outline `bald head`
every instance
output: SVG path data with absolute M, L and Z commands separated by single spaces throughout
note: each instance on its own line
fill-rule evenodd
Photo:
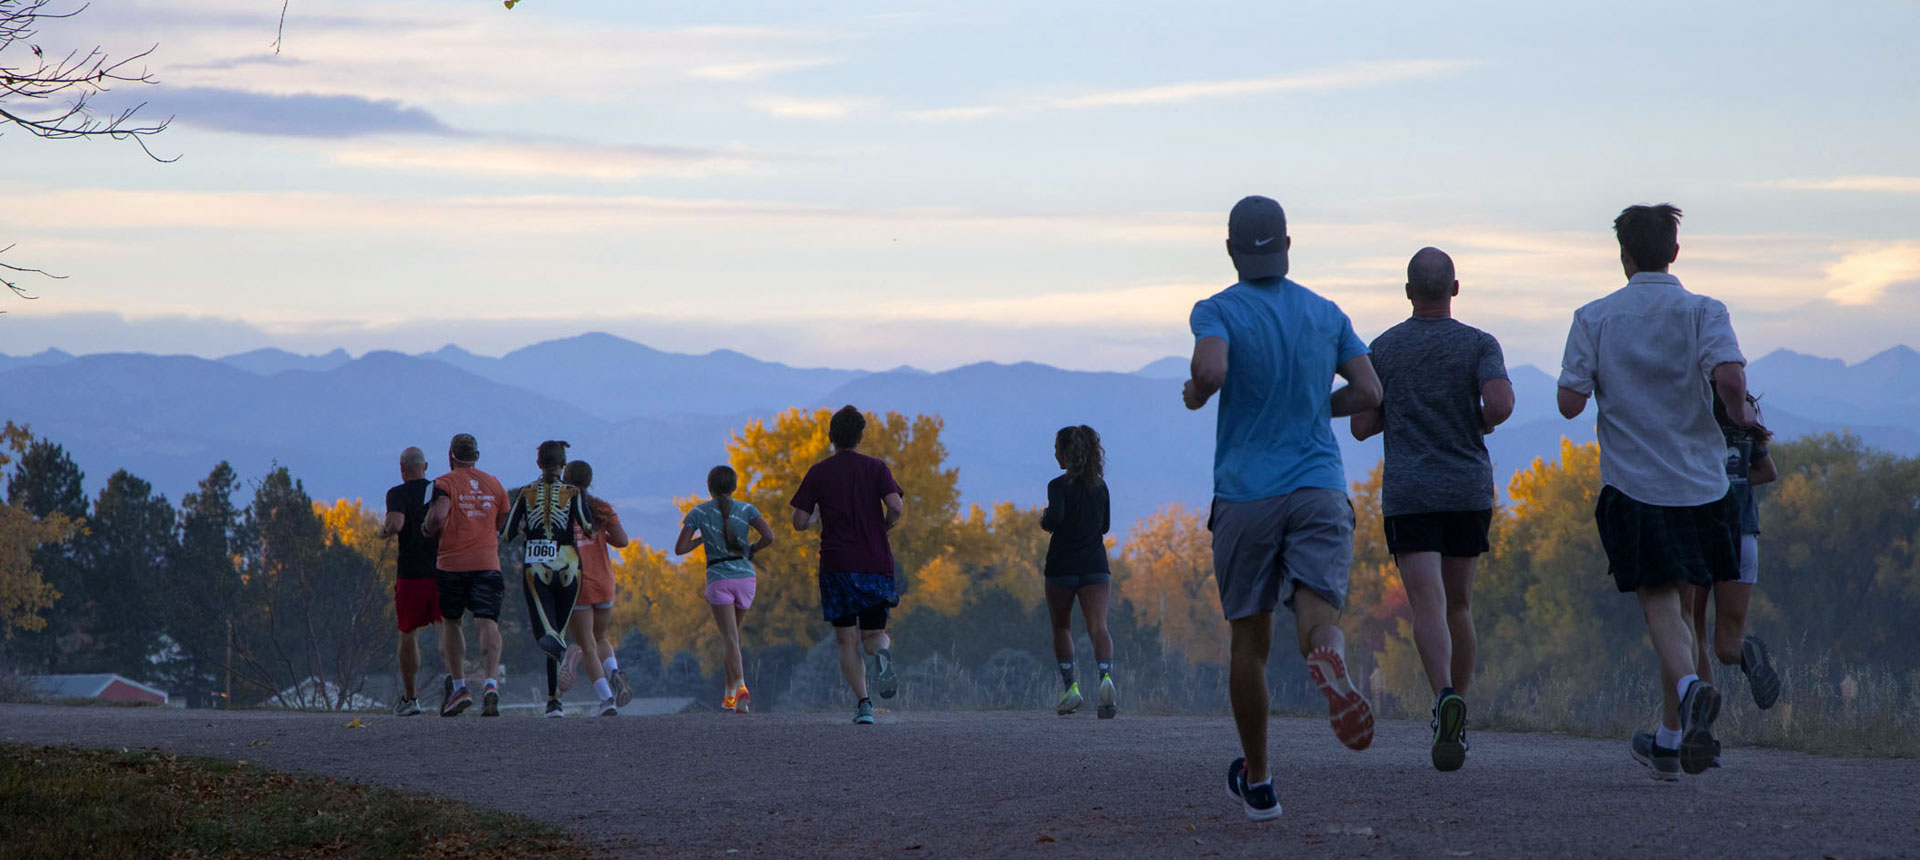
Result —
M 1436 248 L 1426 247 L 1417 252 L 1409 262 L 1407 273 L 1407 292 L 1409 299 L 1418 302 L 1444 301 L 1453 295 L 1456 284 L 1455 264 L 1446 253 Z
M 400 456 L 400 468 L 403 480 L 413 480 L 424 478 L 427 466 L 427 459 L 423 451 L 416 447 L 407 447 Z

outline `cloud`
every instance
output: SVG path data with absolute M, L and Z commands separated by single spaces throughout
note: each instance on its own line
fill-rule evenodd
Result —
M 857 98 L 820 98 L 816 99 L 770 96 L 750 101 L 748 105 L 777 118 L 821 119 L 842 119 L 873 104 L 873 100 Z
M 793 59 L 762 60 L 734 63 L 708 64 L 688 69 L 686 74 L 694 78 L 716 81 L 752 81 L 779 74 L 831 64 L 835 60 L 816 58 L 795 58 Z
M 1920 194 L 1920 177 L 1876 175 L 1857 175 L 1822 179 L 1784 179 L 1758 183 L 1759 187 L 1793 190 L 1838 191 L 1854 191 Z
M 1876 244 L 1850 253 L 1825 268 L 1827 280 L 1836 286 L 1825 294 L 1829 300 L 1842 305 L 1870 305 L 1879 301 L 1889 286 L 1909 281 L 1920 281 L 1920 241 Z
M 344 138 L 389 133 L 452 135 L 457 133 L 425 109 L 405 105 L 398 101 L 349 95 L 308 93 L 283 95 L 210 87 L 164 87 L 157 89 L 148 109 L 157 114 L 171 114 L 181 122 L 223 132 L 317 138 Z
M 1023 110 L 1086 109 L 1180 103 L 1202 100 L 1297 92 L 1318 92 L 1386 84 L 1445 75 L 1473 65 L 1469 60 L 1404 60 L 1348 63 L 1283 76 L 1196 82 L 1086 93 L 1080 95 L 1027 98 L 1004 104 L 942 108 L 908 112 L 908 118 L 932 121 L 972 120 Z
M 607 180 L 630 180 L 653 177 L 686 179 L 751 173 L 764 169 L 764 163 L 741 151 L 645 146 L 609 146 L 567 142 L 523 143 L 503 141 L 480 143 L 389 143 L 353 145 L 328 151 L 335 163 L 358 167 L 527 178 L 542 177 L 568 177 Z

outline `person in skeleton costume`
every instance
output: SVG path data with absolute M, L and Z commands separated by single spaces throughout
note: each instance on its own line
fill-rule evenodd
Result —
M 546 441 L 538 447 L 537 461 L 542 477 L 514 493 L 501 539 L 524 538 L 522 576 L 531 629 L 547 658 L 548 717 L 564 717 L 558 689 L 558 667 L 566 652 L 565 632 L 581 586 L 580 562 L 574 542 L 575 529 L 586 536 L 594 535 L 594 525 L 584 492 L 562 480 L 568 442 Z M 601 700 L 600 715 L 617 715 L 613 692 L 599 664 L 590 662 L 585 668 Z

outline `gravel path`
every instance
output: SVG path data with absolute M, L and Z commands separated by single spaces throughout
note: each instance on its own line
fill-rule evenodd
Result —
M 1322 720 L 1276 718 L 1273 737 L 1284 818 L 1251 824 L 1224 793 L 1224 766 L 1235 751 L 1229 719 L 1071 716 L 1008 712 L 886 713 L 875 727 L 852 727 L 841 714 L 700 714 L 622 719 L 460 718 L 363 716 L 364 728 L 345 728 L 349 716 L 0 705 L 0 741 L 158 748 L 443 794 L 572 826 L 616 857 L 811 858 L 1384 856 L 1388 857 L 1859 857 L 1920 856 L 1920 761 L 1827 758 L 1766 750 L 1728 749 L 1726 768 L 1673 784 L 1656 784 L 1628 757 L 1624 741 L 1478 732 L 1465 770 L 1441 775 L 1428 766 L 1424 724 L 1383 721 L 1373 749 L 1356 755 L 1339 746 Z

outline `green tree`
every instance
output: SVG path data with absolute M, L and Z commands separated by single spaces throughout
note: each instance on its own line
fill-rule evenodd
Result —
M 88 600 L 82 570 L 73 540 L 41 541 L 31 552 L 31 568 L 39 571 L 40 580 L 58 595 L 44 610 L 45 625 L 15 638 L 9 649 L 17 661 L 42 671 L 60 671 L 67 668 L 65 656 L 87 650 L 84 608 Z M 72 534 L 84 534 L 89 505 L 83 487 L 84 475 L 62 446 L 44 439 L 24 438 L 25 444 L 13 458 L 14 469 L 7 486 L 7 503 L 27 516 L 42 523 L 63 522 L 72 525 Z
M 168 645 L 160 668 L 172 691 L 182 695 L 190 705 L 209 706 L 226 703 L 232 690 L 232 640 L 240 614 L 243 579 L 237 562 L 241 549 L 241 516 L 232 499 L 240 484 L 232 467 L 223 460 L 183 499 L 179 517 L 179 543 L 169 558 L 165 587 L 157 599 Z
M 158 649 L 165 619 L 154 611 L 174 544 L 175 512 L 166 497 L 154 495 L 151 484 L 120 469 L 110 477 L 95 502 L 88 532 L 77 541 L 77 553 L 86 602 L 79 608 L 85 645 L 63 661 L 73 671 L 118 673 L 141 679 L 154 678 L 156 670 L 150 658 Z
M 0 504 L 0 631 L 5 653 L 17 656 L 19 642 L 15 634 L 32 635 L 43 629 L 46 623 L 40 613 L 52 606 L 60 594 L 44 577 L 36 558 L 43 547 L 67 540 L 75 530 L 75 522 L 57 513 L 41 516 L 9 503 Z M 28 428 L 9 421 L 0 430 L 0 468 L 11 464 L 32 446 L 33 440 Z M 6 498 L 13 497 L 10 486 Z

